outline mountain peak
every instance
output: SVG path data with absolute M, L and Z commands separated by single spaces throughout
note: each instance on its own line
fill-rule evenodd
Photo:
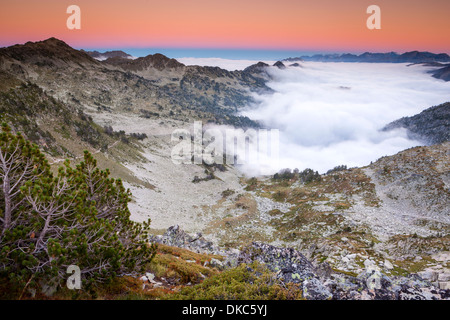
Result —
M 61 61 L 66 64 L 70 62 L 79 63 L 84 62 L 95 63 L 95 60 L 90 57 L 87 53 L 76 50 L 71 47 L 63 41 L 53 37 L 52 37 L 42 41 L 32 42 L 27 42 L 24 44 L 19 44 L 4 48 L 0 48 L 0 56 L 5 56 L 19 61 L 35 63 L 43 63 L 49 66 L 58 65 Z
M 244 69 L 244 72 L 251 73 L 259 73 L 263 71 L 266 67 L 268 67 L 270 66 L 266 63 L 259 61 L 261 62 L 259 62 L 248 67 Z
M 273 66 L 274 66 L 280 69 L 285 69 L 286 67 L 281 61 L 277 61 Z
M 23 45 L 15 45 L 11 47 L 24 48 L 42 49 L 46 49 L 51 50 L 49 49 L 58 50 L 56 49 L 63 50 L 76 50 L 71 47 L 65 42 L 61 40 L 54 37 L 52 37 L 45 40 L 33 42 L 29 41 L 27 42 Z
M 118 66 L 126 70 L 133 71 L 141 71 L 150 68 L 154 68 L 161 71 L 167 68 L 172 69 L 182 68 L 186 66 L 175 59 L 171 58 L 159 53 L 156 53 L 135 59 L 134 60 L 121 57 L 115 57 L 109 58 L 105 60 L 106 63 Z
M 47 39 L 36 43 L 43 43 L 51 45 L 58 45 L 69 46 L 62 40 L 58 39 L 54 37 L 51 37 Z

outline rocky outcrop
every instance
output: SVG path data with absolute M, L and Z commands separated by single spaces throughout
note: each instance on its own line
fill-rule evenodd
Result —
M 166 245 L 182 248 L 198 253 L 204 253 L 224 256 L 225 258 L 223 262 L 215 259 L 210 262 L 220 269 L 226 267 L 232 267 L 237 265 L 237 262 L 239 251 L 234 249 L 226 249 L 215 246 L 212 242 L 205 239 L 201 233 L 197 233 L 193 235 L 190 235 L 183 230 L 177 225 L 175 225 L 168 228 L 163 235 L 150 236 L 149 242 L 165 244 Z
M 333 271 L 326 263 L 315 266 L 300 252 L 292 248 L 279 248 L 267 244 L 255 242 L 242 250 L 238 258 L 238 263 L 249 263 L 257 261 L 265 265 L 272 271 L 277 273 L 277 277 L 286 283 L 291 282 L 300 284 L 305 298 L 309 300 L 421 300 L 450 299 L 450 290 L 442 290 L 415 274 L 405 277 L 388 277 L 375 265 L 368 259 L 365 265 L 365 270 L 356 277 Z
M 450 140 L 450 103 L 448 102 L 440 105 L 431 107 L 412 117 L 404 117 L 388 124 L 381 130 L 386 131 L 398 128 L 405 128 L 408 130 L 408 134 L 411 139 L 421 140 L 429 144 L 435 144 L 444 142 Z
M 365 270 L 356 276 L 345 274 L 332 270 L 326 262 L 315 266 L 300 252 L 292 248 L 283 248 L 259 242 L 254 242 L 239 251 L 219 248 L 204 239 L 201 234 L 190 235 L 186 233 L 178 226 L 172 226 L 161 236 L 153 236 L 150 241 L 184 248 L 199 252 L 225 255 L 225 263 L 219 262 L 221 268 L 233 267 L 242 263 L 250 264 L 256 261 L 264 265 L 270 270 L 275 273 L 278 279 L 285 283 L 295 283 L 299 285 L 302 291 L 303 297 L 309 300 L 443 300 L 450 300 L 450 289 L 437 287 L 436 285 L 416 274 L 400 277 L 386 276 L 380 268 L 369 259 L 365 261 Z
M 214 252 L 213 243 L 204 239 L 201 233 L 197 233 L 192 236 L 187 233 L 183 230 L 177 225 L 175 225 L 168 228 L 164 234 L 151 237 L 150 241 L 164 244 L 181 248 L 185 248 L 198 253 L 201 252 Z
M 298 251 L 291 248 L 280 248 L 264 243 L 254 242 L 249 246 L 245 247 L 240 253 L 238 259 L 238 263 L 244 263 L 249 264 L 255 261 L 265 264 L 270 269 L 275 272 L 286 282 L 290 282 L 301 283 L 306 280 L 315 277 L 314 266 L 307 260 L 305 256 Z
M 246 73 L 259 73 L 264 72 L 265 68 L 268 67 L 269 67 L 269 65 L 263 62 L 259 62 L 257 63 L 252 65 L 248 67 L 243 70 Z
M 303 290 L 303 296 L 310 300 L 328 300 L 332 298 L 332 294 L 319 278 L 314 266 L 307 260 L 305 256 L 298 251 L 291 248 L 281 248 L 263 243 L 254 242 L 249 246 L 245 247 L 240 253 L 238 259 L 238 263 L 244 263 L 249 264 L 256 261 L 267 266 L 271 271 L 276 272 L 278 278 L 286 283 L 293 282 L 301 285 Z
M 280 69 L 285 69 L 286 67 L 281 61 L 277 61 L 273 66 L 274 66 Z

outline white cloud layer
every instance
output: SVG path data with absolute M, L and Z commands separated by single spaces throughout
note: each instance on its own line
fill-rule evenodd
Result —
M 243 168 L 249 175 L 270 174 L 283 168 L 311 168 L 322 173 L 338 165 L 344 164 L 350 167 L 366 165 L 385 155 L 391 155 L 410 147 L 419 145 L 421 143 L 407 139 L 405 130 L 382 132 L 378 131 L 388 123 L 401 117 L 414 115 L 427 108 L 450 100 L 450 83 L 435 79 L 425 72 L 430 69 L 419 65 L 408 66 L 404 64 L 334 63 L 304 62 L 301 67 L 289 67 L 283 70 L 273 67 L 269 71 L 274 79 L 269 84 L 275 94 L 254 96 L 259 103 L 241 113 L 252 119 L 261 121 L 270 128 L 280 129 L 279 162 L 268 159 L 258 165 L 248 165 Z

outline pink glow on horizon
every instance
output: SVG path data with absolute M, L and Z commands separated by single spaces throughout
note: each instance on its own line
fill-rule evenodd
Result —
M 450 53 L 450 26 L 447 15 L 450 10 L 450 0 L 398 0 L 394 1 L 382 0 L 371 1 L 363 0 L 318 0 L 313 2 L 302 0 L 279 0 L 275 1 L 243 0 L 216 1 L 212 0 L 170 0 L 160 1 L 150 0 L 110 1 L 78 0 L 74 1 L 58 0 L 23 1 L 17 0 L 3 0 L 0 13 L 0 46 L 5 46 L 56 37 L 74 47 L 93 48 L 143 48 L 147 47 L 186 48 L 218 48 L 267 49 L 354 52 L 371 51 L 382 52 L 393 51 L 402 52 L 414 50 Z M 382 30 L 368 30 L 366 26 L 366 7 L 375 3 L 382 8 Z M 66 26 L 66 8 L 71 4 L 80 5 L 82 16 L 82 30 L 68 30 Z

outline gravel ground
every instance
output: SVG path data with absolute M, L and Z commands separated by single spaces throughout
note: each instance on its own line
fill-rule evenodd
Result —
M 365 168 L 364 171 L 374 182 L 377 195 L 381 201 L 380 207 L 368 207 L 364 205 L 364 199 L 359 196 L 353 196 L 354 203 L 351 208 L 345 211 L 344 216 L 351 221 L 358 224 L 364 224 L 371 228 L 374 234 L 381 240 L 386 240 L 391 236 L 401 234 L 416 234 L 422 237 L 436 236 L 441 230 L 431 230 L 428 224 L 421 225 L 416 222 L 419 220 L 425 220 L 430 222 L 450 224 L 449 218 L 450 218 L 449 212 L 441 212 L 440 216 L 427 217 L 428 213 L 424 206 L 420 206 L 417 202 L 405 200 L 399 201 L 392 197 L 393 184 L 382 184 L 377 178 L 374 172 L 371 168 Z M 405 190 L 398 186 L 398 192 L 405 194 Z

